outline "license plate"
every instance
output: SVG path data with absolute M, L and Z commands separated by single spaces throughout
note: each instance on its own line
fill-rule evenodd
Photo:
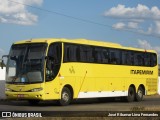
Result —
M 17 97 L 20 98 L 24 98 L 24 94 L 18 94 Z

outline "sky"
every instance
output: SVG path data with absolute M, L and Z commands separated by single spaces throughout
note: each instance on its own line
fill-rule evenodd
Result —
M 37 38 L 65 38 L 72 39 L 81 38 L 93 40 L 111 42 L 118 43 L 124 46 L 135 47 L 146 49 L 155 49 L 160 57 L 160 0 L 100 0 L 102 1 L 96 0 L 45 0 L 0 0 L 0 57 L 5 54 L 9 53 L 10 46 L 16 41 Z

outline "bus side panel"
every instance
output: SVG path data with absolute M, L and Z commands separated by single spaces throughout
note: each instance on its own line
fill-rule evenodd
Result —
M 59 79 L 61 78 L 57 77 L 55 79 L 49 82 L 46 82 L 45 85 L 45 92 L 44 90 L 45 94 L 45 99 L 47 100 L 60 99 L 60 88 Z
M 61 85 L 60 91 L 61 90 L 62 90 L 65 85 L 70 85 L 73 89 L 73 98 L 77 98 L 79 91 L 83 90 L 84 91 L 88 90 L 89 88 L 89 80 L 86 80 L 87 76 L 87 67 L 85 66 L 88 66 L 84 63 L 75 63 L 72 62 L 68 63 L 63 63 L 61 66 L 60 73 L 63 79 L 59 79 L 61 80 L 59 81 Z
M 144 85 L 146 92 L 148 95 L 157 93 L 157 73 L 158 75 L 156 68 L 158 67 L 147 67 L 129 66 L 113 65 L 103 64 L 83 63 L 69 62 L 71 63 L 63 63 L 61 67 L 60 73 L 62 78 L 60 80 L 59 78 L 60 92 L 63 88 L 64 86 L 68 84 L 72 86 L 74 95 L 74 98 L 82 98 L 103 97 L 110 97 L 127 96 L 128 94 L 128 90 L 130 85 L 134 85 L 137 92 L 139 85 Z M 140 71 L 149 71 L 153 71 L 153 74 L 149 74 L 141 72 Z M 130 71 L 134 70 L 137 72 L 132 72 Z M 137 70 L 139 70 L 139 71 L 138 73 Z

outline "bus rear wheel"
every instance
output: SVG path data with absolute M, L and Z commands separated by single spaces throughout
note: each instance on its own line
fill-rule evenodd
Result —
M 72 96 L 70 90 L 66 87 L 64 87 L 61 93 L 61 99 L 59 101 L 59 105 L 64 106 L 69 105 L 72 99 Z
M 144 94 L 143 90 L 144 91 L 142 87 L 139 87 L 137 92 L 136 95 L 136 100 L 137 102 L 142 101 L 143 97 L 143 92 Z
M 127 101 L 129 102 L 133 102 L 135 99 L 135 89 L 133 87 L 129 87 L 128 92 Z

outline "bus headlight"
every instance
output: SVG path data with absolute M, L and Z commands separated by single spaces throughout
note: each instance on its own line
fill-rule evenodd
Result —
M 5 91 L 11 91 L 13 90 L 9 88 L 5 88 Z
M 41 88 L 35 88 L 29 91 L 33 92 L 37 92 L 43 90 L 42 86 Z

